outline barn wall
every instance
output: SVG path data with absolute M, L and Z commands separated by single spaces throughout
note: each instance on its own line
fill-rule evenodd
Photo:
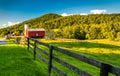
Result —
M 45 31 L 27 31 L 27 36 L 30 37 L 45 37 Z

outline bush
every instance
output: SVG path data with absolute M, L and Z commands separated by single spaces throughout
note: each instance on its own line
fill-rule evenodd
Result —
M 20 44 L 21 37 L 16 37 L 15 39 L 15 43 Z

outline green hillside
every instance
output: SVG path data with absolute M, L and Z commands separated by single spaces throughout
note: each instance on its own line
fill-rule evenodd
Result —
M 57 18 L 61 17 L 61 16 L 56 14 L 50 13 L 48 14 L 46 14 L 42 16 L 28 20 L 23 22 L 19 24 L 16 24 L 16 25 L 5 28 L 0 29 L 0 36 L 3 36 L 11 33 L 15 33 L 19 35 L 23 34 L 24 30 L 24 24 L 28 24 L 29 26 L 29 28 L 41 28 L 44 22 L 45 23 L 47 21 L 56 19 Z
M 84 39 L 105 39 L 120 40 L 120 14 L 98 14 L 92 15 L 94 14 L 86 15 L 77 15 L 67 16 L 63 17 L 57 14 L 53 14 L 52 13 L 48 14 L 41 16 L 40 17 L 25 21 L 19 24 L 9 27 L 1 29 L 0 30 L 0 35 L 3 36 L 11 33 L 15 33 L 19 35 L 22 34 L 23 34 L 24 29 L 23 25 L 26 24 L 28 24 L 30 28 L 45 28 L 46 31 L 53 32 L 55 36 L 56 37 L 67 38 Z

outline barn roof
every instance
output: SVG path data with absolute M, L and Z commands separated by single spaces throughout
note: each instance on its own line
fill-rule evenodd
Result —
M 45 29 L 43 28 L 39 29 L 28 29 L 28 31 L 45 31 Z

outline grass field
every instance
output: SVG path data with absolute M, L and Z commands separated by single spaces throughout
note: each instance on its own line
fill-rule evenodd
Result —
M 8 44 L 2 45 L 0 45 L 0 76 L 47 76 L 47 68 L 48 66 L 43 62 L 37 58 L 37 60 L 33 60 L 33 54 L 24 47 L 24 46 L 16 44 L 12 41 L 7 41 Z M 58 46 L 62 48 L 64 48 L 76 53 L 86 56 L 90 58 L 92 58 L 96 60 L 103 61 L 113 65 L 117 67 L 120 67 L 120 58 L 119 60 L 120 54 L 120 45 L 119 47 L 120 42 L 111 41 L 107 40 L 84 40 L 86 41 L 80 40 L 45 40 L 41 40 L 41 41 L 52 44 L 53 45 Z M 77 60 L 66 55 L 59 53 L 58 53 L 54 51 L 54 55 L 63 60 L 69 63 L 70 64 L 75 66 L 85 71 L 86 71 L 94 76 L 99 76 L 99 69 L 93 66 L 87 64 L 83 62 Z M 54 61 L 53 60 L 53 64 L 57 67 L 59 68 L 69 76 L 79 76 L 79 75 L 68 69 L 63 67 L 63 66 Z M 53 69 L 52 71 L 52 76 L 59 76 Z M 47 50 L 48 53 L 48 50 L 50 50 L 42 46 L 42 49 Z M 48 58 L 47 56 L 40 54 L 46 58 Z M 111 74 L 110 74 L 110 76 L 116 76 Z
M 16 44 L 11 40 L 12 41 L 7 41 L 8 44 L 0 45 L 0 76 L 46 76 L 47 74 L 47 69 L 46 65 L 45 68 L 43 64 L 41 67 L 41 65 L 43 62 L 35 60 L 33 60 L 33 54 L 30 53 L 32 52 L 30 52 L 23 46 Z
M 119 65 L 120 59 L 119 60 L 120 55 L 120 42 L 116 41 L 104 40 L 85 40 L 81 41 L 80 39 L 80 41 L 72 40 L 73 41 L 68 40 L 67 42 L 67 40 L 59 41 L 61 40 L 57 41 L 51 41 L 47 40 L 49 41 L 44 41 L 44 42 L 55 45 L 56 46 L 67 49 L 80 54 L 87 56 L 91 58 L 92 58 L 103 61 L 108 62 L 116 66 L 120 67 L 120 63 Z
M 90 58 L 104 62 L 106 62 L 114 66 L 119 67 L 120 67 L 120 58 L 119 60 L 120 54 L 120 42 L 116 41 L 104 40 L 71 40 L 73 41 L 69 40 L 51 40 L 53 41 L 49 40 L 40 40 L 42 41 L 56 46 L 67 49 L 71 51 L 79 54 L 82 55 L 86 56 Z M 97 69 L 97 68 L 84 63 L 76 60 L 74 58 L 70 58 L 70 57 L 59 53 L 55 53 L 56 56 L 65 61 L 85 71 L 86 71 L 94 76 L 99 76 L 99 70 L 101 69 Z M 76 74 L 74 75 L 74 72 L 73 75 L 71 74 L 73 73 L 69 73 L 67 72 L 70 72 L 66 70 L 62 70 L 67 73 L 68 73 L 69 74 L 68 75 L 72 76 L 77 76 Z M 114 76 L 116 75 L 111 75 L 110 73 L 110 76 Z M 57 66 L 59 67 L 58 64 Z M 57 64 L 56 62 L 55 64 Z

